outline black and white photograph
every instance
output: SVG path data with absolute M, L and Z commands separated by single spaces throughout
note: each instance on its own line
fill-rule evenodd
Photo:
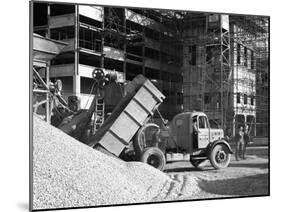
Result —
M 31 131 L 30 144 L 30 210 L 68 209 L 143 204 L 153 204 L 188 201 L 202 201 L 222 199 L 263 197 L 270 196 L 270 171 L 269 167 L 270 129 L 270 16 L 234 13 L 167 9 L 152 8 L 112 5 L 88 4 L 68 2 L 37 1 L 29 1 L 30 27 L 29 35 L 30 124 Z

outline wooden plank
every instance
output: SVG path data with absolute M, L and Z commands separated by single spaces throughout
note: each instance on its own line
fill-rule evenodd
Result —
M 94 6 L 79 5 L 79 14 L 90 18 L 101 22 L 103 19 L 103 9 L 102 7 Z
M 51 16 L 50 18 L 50 22 L 49 26 L 52 30 L 52 28 L 56 28 L 68 26 L 74 26 L 75 22 L 75 15 L 74 13 L 72 14 L 68 14 L 56 16 Z
M 50 71 L 50 76 L 51 78 L 55 77 L 59 77 L 72 76 L 74 75 L 74 64 L 64 64 L 62 65 L 55 65 L 51 66 Z

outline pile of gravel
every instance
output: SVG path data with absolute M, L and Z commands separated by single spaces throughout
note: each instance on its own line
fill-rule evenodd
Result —
M 196 187 L 192 179 L 189 184 L 185 181 L 184 185 L 172 179 L 162 172 L 148 165 L 138 162 L 125 162 L 113 157 L 108 156 L 85 145 L 76 140 L 54 127 L 34 116 L 33 147 L 33 209 L 61 208 L 68 207 L 75 207 L 122 204 L 145 202 L 174 200 L 180 197 L 187 197 L 191 195 Z M 190 188 L 186 189 L 190 184 Z

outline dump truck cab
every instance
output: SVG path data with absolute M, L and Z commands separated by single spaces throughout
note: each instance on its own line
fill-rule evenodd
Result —
M 173 119 L 170 125 L 172 135 L 176 141 L 177 145 L 183 150 L 192 154 L 193 152 L 198 150 L 207 148 L 210 144 L 218 140 L 223 139 L 224 134 L 222 129 L 211 129 L 208 118 L 206 114 L 202 112 L 184 112 L 176 115 Z M 167 148 L 170 147 L 168 142 Z

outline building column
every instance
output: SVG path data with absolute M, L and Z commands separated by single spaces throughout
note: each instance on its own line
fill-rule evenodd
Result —
M 52 112 L 51 106 L 49 94 L 48 92 L 46 95 L 46 122 L 49 123 L 51 122 L 51 110 Z M 49 38 L 51 38 L 50 27 L 50 6 L 48 3 L 47 8 L 47 25 L 48 25 L 47 29 L 47 33 L 46 37 Z M 48 62 L 46 63 L 45 74 L 45 79 L 47 87 L 49 87 L 50 83 L 50 78 L 49 80 L 50 74 L 49 75 L 50 69 L 50 62 Z
M 76 96 L 80 96 L 81 88 L 80 90 L 81 86 L 80 87 L 81 83 L 81 79 L 79 75 L 75 75 L 77 76 L 73 76 L 73 95 Z
M 145 76 L 145 35 L 146 37 L 145 33 L 145 29 L 143 25 L 142 28 L 142 37 L 143 41 L 142 48 L 142 75 Z
M 105 37 L 104 33 L 102 33 L 101 38 L 101 52 L 100 67 L 103 68 L 104 68 L 104 58 L 105 56 L 104 51 L 104 47 Z M 101 27 L 103 32 L 105 29 L 105 13 L 104 8 L 103 6 L 102 19 L 102 25 Z
M 127 44 L 125 40 L 123 47 L 124 48 L 123 52 L 124 50 L 124 56 L 123 67 L 123 71 L 125 80 L 126 80 L 126 76 L 127 62 Z M 127 26 L 126 28 L 127 23 L 126 19 L 126 15 L 125 13 L 126 9 L 122 10 L 124 11 L 124 15 L 123 26 L 123 30 L 124 34 L 128 35 L 127 34 Z
M 50 4 L 48 4 L 47 7 L 47 35 L 46 36 L 47 38 L 51 38 L 50 27 Z
M 46 122 L 49 123 L 51 122 L 51 113 L 50 104 L 51 106 L 50 101 L 49 92 L 47 92 L 46 95 Z M 46 64 L 45 73 L 45 79 L 47 87 L 49 88 L 50 83 L 49 79 L 50 63 L 51 62 L 47 62 Z
M 253 124 L 254 130 L 254 136 L 256 136 L 256 115 L 254 118 L 254 126 Z
M 234 114 L 233 119 L 233 121 L 232 126 L 233 124 L 232 128 L 233 127 L 232 131 L 232 135 L 235 136 L 236 132 L 236 126 L 235 128 L 236 123 L 235 118 L 236 120 L 236 114 Z
M 75 5 L 75 48 L 74 53 L 75 55 L 74 66 L 73 84 L 73 95 L 76 96 L 80 96 L 80 84 L 79 67 L 79 13 L 78 8 L 79 10 L 79 5 Z

